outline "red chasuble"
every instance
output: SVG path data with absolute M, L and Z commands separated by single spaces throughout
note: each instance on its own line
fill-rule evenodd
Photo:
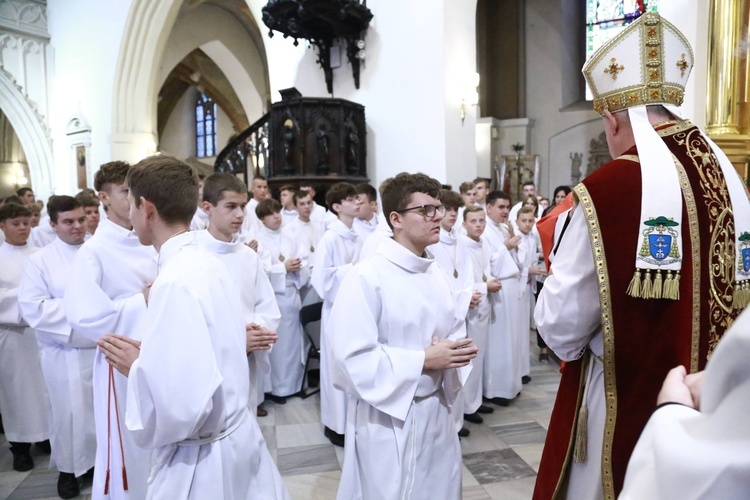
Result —
M 637 440 L 654 408 L 658 392 L 668 371 L 678 365 L 684 365 L 690 373 L 703 369 L 710 354 L 740 311 L 731 308 L 734 285 L 734 228 L 730 200 L 718 161 L 698 129 L 689 122 L 671 122 L 656 129 L 682 166 L 678 171 L 683 194 L 682 237 L 683 258 L 678 300 L 634 298 L 625 293 L 634 273 L 642 191 L 639 159 L 635 147 L 590 175 L 573 190 L 579 204 L 575 210 L 584 210 L 597 269 L 604 341 L 604 382 L 607 406 L 602 455 L 602 476 L 604 497 L 615 499 L 621 490 L 628 461 Z M 565 498 L 566 477 L 571 463 L 576 424 L 583 388 L 586 357 L 566 365 L 551 418 L 533 499 Z

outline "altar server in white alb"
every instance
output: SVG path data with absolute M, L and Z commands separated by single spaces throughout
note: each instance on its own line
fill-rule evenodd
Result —
M 341 500 L 426 498 L 457 499 L 461 497 L 461 452 L 451 407 L 470 369 L 469 365 L 478 350 L 465 335 L 461 319 L 456 315 L 450 283 L 440 267 L 425 252 L 426 247 L 438 241 L 444 209 L 438 198 L 441 186 L 439 182 L 423 174 L 398 174 L 382 193 L 383 209 L 394 232 L 393 238 L 382 242 L 376 254 L 358 263 L 345 278 L 330 318 L 329 334 L 333 356 L 331 366 L 333 381 L 350 395 L 344 466 L 337 497 Z
M 356 185 L 357 192 L 357 196 L 360 202 L 360 214 L 354 219 L 353 228 L 363 242 L 367 240 L 370 235 L 377 229 L 378 223 L 378 214 L 377 210 L 378 206 L 377 190 L 367 182 Z
M 487 241 L 482 238 L 486 225 L 486 215 L 483 208 L 477 205 L 466 207 L 463 213 L 463 227 L 467 234 L 459 237 L 459 244 L 462 249 L 462 253 L 471 261 L 473 284 L 473 289 L 481 294 L 478 306 L 470 310 L 466 318 L 467 326 L 467 335 L 473 339 L 475 344 L 479 349 L 480 354 L 473 363 L 473 369 L 464 389 L 464 417 L 466 421 L 478 424 L 484 422 L 479 413 L 486 414 L 495 411 L 490 407 L 482 405 L 482 398 L 484 367 L 484 352 L 488 343 L 490 332 L 491 309 L 490 298 L 501 290 L 501 282 L 491 274 L 491 264 L 492 250 Z
M 302 180 L 300 183 L 299 189 L 303 191 L 307 191 L 311 196 L 313 200 L 313 204 L 310 218 L 315 221 L 321 224 L 325 229 L 337 219 L 337 215 L 332 211 L 325 208 L 314 201 L 316 193 L 314 186 L 308 181 Z M 330 208 L 326 196 L 326 204 L 330 210 Z
M 464 202 L 460 195 L 450 190 L 440 190 L 440 200 L 445 208 L 445 215 L 441 221 L 440 238 L 438 242 L 427 247 L 427 251 L 434 257 L 436 264 L 440 266 L 451 284 L 457 317 L 463 319 L 465 328 L 465 320 L 471 309 L 478 307 L 482 294 L 474 289 L 474 278 L 471 260 L 464 247 L 458 244 L 459 234 L 456 224 L 459 208 L 464 208 Z M 456 427 L 459 437 L 467 437 L 470 433 L 469 429 L 463 426 L 464 416 L 462 411 L 453 412 L 456 422 Z M 460 391 L 456 403 L 456 408 L 463 408 L 465 391 Z
M 159 274 L 152 287 L 142 343 L 124 336 L 109 335 L 98 342 L 111 364 L 128 377 L 126 424 L 139 447 L 152 450 L 151 472 L 147 498 L 204 499 L 288 498 L 254 416 L 248 407 L 249 379 L 246 355 L 246 331 L 239 291 L 225 266 L 198 243 L 196 234 L 188 231 L 197 191 L 197 178 L 191 167 L 180 160 L 166 155 L 146 157 L 130 170 L 127 178 L 131 218 L 135 230 L 143 245 L 153 245 L 159 254 Z
M 346 423 L 347 396 L 343 391 L 334 388 L 328 367 L 330 356 L 330 340 L 326 332 L 329 317 L 342 280 L 351 270 L 358 259 L 361 246 L 361 241 L 352 227 L 353 221 L 359 213 L 360 205 L 355 187 L 351 184 L 342 182 L 332 185 L 326 194 L 326 203 L 339 218 L 330 224 L 317 250 L 311 277 L 312 283 L 317 293 L 323 300 L 321 334 L 320 384 L 321 392 L 321 417 L 325 434 L 334 445 L 343 446 Z
M 247 192 L 245 184 L 236 176 L 222 173 L 215 173 L 206 178 L 202 194 L 203 198 L 202 207 L 210 222 L 207 230 L 198 232 L 198 240 L 200 244 L 225 264 L 240 292 L 240 298 L 243 308 L 247 339 L 246 350 L 248 357 L 250 384 L 250 406 L 257 409 L 257 416 L 267 416 L 266 410 L 260 407 L 264 400 L 264 389 L 262 381 L 270 375 L 270 365 L 269 352 L 272 346 L 277 340 L 276 330 L 280 320 L 280 314 L 273 290 L 257 253 L 240 241 L 239 232 L 243 223 L 245 206 L 247 202 Z
M 275 199 L 266 199 L 256 206 L 256 214 L 263 227 L 259 233 L 258 242 L 269 254 L 267 273 L 272 286 L 281 315 L 281 320 L 277 329 L 278 339 L 270 354 L 271 366 L 271 399 L 278 404 L 286 404 L 286 398 L 300 391 L 304 373 L 304 365 L 303 350 L 304 334 L 299 318 L 301 304 L 299 291 L 303 283 L 309 282 L 309 269 L 303 265 L 296 245 L 291 237 L 281 228 L 282 223 L 281 206 Z
M 491 266 L 492 275 L 500 279 L 502 286 L 501 290 L 491 297 L 492 314 L 487 348 L 484 354 L 484 368 L 483 391 L 484 397 L 495 405 L 506 406 L 522 391 L 522 360 L 518 354 L 517 327 L 519 314 L 524 311 L 519 309 L 520 283 L 520 272 L 517 262 L 517 248 L 521 241 L 521 237 L 515 234 L 512 226 L 507 219 L 510 208 L 510 198 L 505 192 L 493 191 L 487 195 L 486 202 L 487 224 L 483 237 L 492 249 Z
M 297 190 L 293 195 L 293 200 L 298 216 L 286 227 L 298 248 L 298 252 L 302 260 L 302 265 L 311 269 L 315 261 L 315 253 L 326 230 L 321 223 L 310 219 L 314 200 L 308 191 Z M 308 279 L 300 288 L 301 305 L 304 306 L 322 301 Z
M 0 406 L 6 438 L 10 445 L 13 456 L 13 468 L 17 471 L 28 471 L 35 466 L 29 449 L 33 443 L 49 439 L 49 401 L 40 365 L 38 347 L 34 332 L 22 318 L 18 302 L 19 285 L 23 270 L 28 260 L 38 249 L 27 243 L 29 237 L 31 212 L 25 206 L 10 202 L 0 207 L 0 228 L 6 237 L 0 248 L 0 328 Z
M 93 401 L 93 367 L 96 350 L 96 342 L 70 328 L 66 318 L 63 297 L 70 275 L 74 258 L 84 242 L 87 232 L 87 217 L 83 207 L 77 199 L 69 196 L 53 196 L 47 206 L 51 225 L 57 235 L 57 239 L 30 257 L 20 282 L 19 303 L 23 317 L 36 332 L 39 347 L 42 369 L 50 398 L 51 414 L 51 455 L 50 466 L 59 469 L 57 489 L 60 497 L 68 499 L 79 495 L 80 489 L 76 478 L 84 474 L 94 467 L 96 451 L 96 438 Z
M 132 229 L 127 198 L 128 188 L 123 184 L 130 166 L 124 162 L 116 161 L 102 165 L 93 180 L 108 217 L 101 221 L 96 232 L 77 253 L 64 295 L 64 306 L 70 327 L 93 341 L 111 332 L 140 339 L 145 327 L 144 319 L 149 288 L 156 276 L 156 255 L 153 248 L 141 245 Z M 111 369 L 101 353 L 97 352 L 94 363 L 93 386 L 97 448 L 92 497 L 121 499 L 145 497 L 148 474 L 149 453 L 135 445 L 125 426 L 126 393 L 127 381 L 120 373 Z

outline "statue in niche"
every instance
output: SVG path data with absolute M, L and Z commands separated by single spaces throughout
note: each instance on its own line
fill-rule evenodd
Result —
M 581 170 L 582 161 L 583 157 L 583 153 L 570 153 L 571 165 L 571 180 L 573 185 L 576 185 L 580 182 L 582 173 Z
M 292 163 L 293 144 L 295 140 L 294 133 L 294 122 L 290 119 L 288 119 L 284 122 L 282 136 L 282 141 L 284 157 L 284 163 L 283 170 L 286 172 L 290 172 L 294 171 L 294 167 Z
M 359 169 L 358 159 L 359 143 L 359 138 L 355 126 L 348 127 L 347 144 L 347 164 L 349 173 L 356 174 Z
M 328 173 L 329 135 L 326 130 L 325 125 L 321 124 L 318 128 L 316 132 L 317 158 L 316 168 L 318 172 L 324 174 Z

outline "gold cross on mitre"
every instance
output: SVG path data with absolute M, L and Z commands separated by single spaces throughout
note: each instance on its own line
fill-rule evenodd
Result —
M 684 77 L 685 73 L 689 66 L 689 64 L 686 60 L 685 57 L 686 57 L 685 53 L 681 53 L 681 59 L 677 61 L 676 65 L 679 68 L 681 72 L 681 76 Z
M 604 73 L 611 74 L 613 80 L 616 80 L 617 75 L 620 71 L 624 70 L 624 65 L 618 65 L 615 58 L 611 58 L 610 65 L 604 69 Z

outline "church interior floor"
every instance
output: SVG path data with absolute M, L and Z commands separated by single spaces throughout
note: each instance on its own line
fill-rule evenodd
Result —
M 551 412 L 560 379 L 559 368 L 553 361 L 546 365 L 537 362 L 538 350 L 534 333 L 530 336 L 531 348 L 531 382 L 523 387 L 521 395 L 506 408 L 491 405 L 495 410 L 493 414 L 483 415 L 484 424 L 464 423 L 472 434 L 461 441 L 463 460 L 463 498 L 467 500 L 494 499 L 530 499 L 532 493 Z M 291 497 L 296 500 L 334 499 L 338 488 L 343 460 L 343 449 L 333 446 L 324 436 L 319 417 L 320 407 L 319 394 L 306 399 L 289 398 L 284 406 L 266 402 L 268 416 L 258 419 L 269 450 L 277 464 Z M 43 499 L 57 499 L 56 491 L 57 471 L 48 469 L 49 457 L 39 453 L 35 446 L 31 449 L 37 466 L 30 472 L 15 472 L 12 468 L 12 456 L 4 435 L 0 435 L 0 500 Z M 83 485 L 81 499 L 91 498 L 91 487 L 89 482 Z

